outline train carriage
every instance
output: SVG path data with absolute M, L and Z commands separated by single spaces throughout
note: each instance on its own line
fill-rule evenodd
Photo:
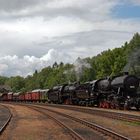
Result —
M 8 94 L 6 93 L 1 93 L 0 98 L 1 101 L 8 101 Z
M 40 90 L 40 101 L 43 102 L 47 102 L 48 100 L 48 93 L 49 89 L 44 89 Z
M 8 95 L 8 101 L 12 101 L 13 99 L 13 92 L 9 92 Z
M 31 102 L 32 100 L 31 92 L 27 92 L 26 94 L 25 92 L 25 101 L 27 101 Z
M 25 102 L 25 93 L 21 93 L 19 96 L 19 101 L 23 102 L 24 100 Z
M 48 93 L 49 89 L 43 89 L 45 90 L 41 89 L 36 89 L 31 92 L 32 100 L 34 102 L 46 102 L 48 99 L 47 91 Z
M 16 92 L 18 93 L 13 93 L 13 101 L 14 101 L 18 102 L 19 100 L 19 98 L 20 92 Z
M 36 90 L 31 91 L 30 95 L 31 93 L 31 101 L 34 102 L 40 101 L 40 89 L 36 89 Z

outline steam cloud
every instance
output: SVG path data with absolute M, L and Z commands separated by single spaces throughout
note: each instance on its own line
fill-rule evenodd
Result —
M 78 58 L 74 63 L 74 71 L 76 74 L 77 81 L 79 81 L 81 76 L 82 76 L 83 72 L 85 68 L 91 68 L 91 67 L 89 63 L 87 63 L 87 61 L 80 58 Z
M 135 49 L 134 50 L 131 54 L 128 59 L 128 63 L 127 64 L 124 68 L 124 71 L 127 72 L 127 71 L 133 73 L 134 74 L 138 74 L 140 71 L 140 47 L 138 47 Z
M 64 74 L 70 75 L 73 74 L 76 76 L 76 80 L 79 81 L 80 81 L 80 79 L 83 74 L 84 69 L 87 68 L 91 68 L 91 66 L 85 59 L 81 59 L 79 56 L 73 64 L 74 67 L 68 70 L 64 71 Z M 69 82 L 71 82 L 70 80 Z

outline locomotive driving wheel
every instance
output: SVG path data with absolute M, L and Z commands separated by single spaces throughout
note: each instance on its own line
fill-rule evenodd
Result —
M 110 103 L 106 102 L 105 101 L 105 106 L 108 110 L 110 107 Z
M 104 102 L 100 102 L 99 105 L 100 108 L 104 108 Z
M 139 107 L 136 107 L 136 110 L 139 111 Z
M 73 103 L 69 100 L 71 99 L 66 99 L 64 102 L 64 104 L 69 105 Z
M 130 109 L 129 105 L 125 104 L 124 106 L 124 110 L 130 110 Z
M 115 104 L 114 103 L 110 103 L 110 107 L 111 109 L 115 109 Z

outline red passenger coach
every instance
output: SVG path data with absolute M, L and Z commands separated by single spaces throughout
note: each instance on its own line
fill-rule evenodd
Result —
M 4 101 L 8 101 L 8 94 L 7 93 L 3 93 L 1 96 L 1 100 Z
M 20 94 L 19 97 L 19 101 L 25 101 L 25 94 Z
M 18 102 L 19 100 L 19 98 L 20 92 L 16 92 L 18 93 L 13 93 L 13 101 L 14 101 Z
M 35 89 L 37 90 L 34 90 L 31 92 L 32 96 L 32 101 L 36 101 L 34 102 L 39 101 L 40 101 L 40 95 L 41 97 L 40 89 Z
M 25 100 L 28 101 L 32 101 L 32 96 L 31 92 L 27 92 L 25 95 Z
M 8 101 L 12 101 L 13 99 L 13 92 L 9 92 L 8 95 Z

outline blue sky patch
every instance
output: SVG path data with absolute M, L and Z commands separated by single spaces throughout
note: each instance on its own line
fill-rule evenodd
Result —
M 124 4 L 120 5 L 115 6 L 112 12 L 113 12 L 113 16 L 117 17 L 118 18 L 140 18 L 140 6 L 136 5 Z

